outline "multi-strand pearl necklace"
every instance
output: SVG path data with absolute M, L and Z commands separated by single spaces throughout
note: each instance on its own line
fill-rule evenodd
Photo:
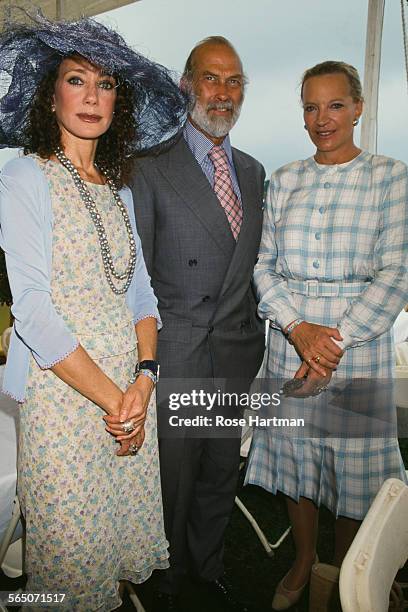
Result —
M 123 218 L 128 238 L 129 246 L 129 262 L 124 272 L 120 273 L 116 271 L 113 261 L 110 246 L 107 239 L 106 231 L 99 213 L 94 199 L 91 195 L 79 173 L 71 161 L 67 157 L 59 146 L 55 151 L 55 154 L 60 163 L 69 171 L 78 190 L 81 198 L 85 206 L 88 211 L 95 226 L 100 245 L 102 259 L 105 275 L 112 292 L 118 295 L 126 293 L 131 283 L 136 264 L 136 246 L 128 213 L 126 207 L 119 196 L 118 191 L 113 181 L 102 168 L 98 168 L 104 176 L 112 194 L 115 202 L 121 213 Z M 113 279 L 117 281 L 125 281 L 121 288 L 116 286 Z

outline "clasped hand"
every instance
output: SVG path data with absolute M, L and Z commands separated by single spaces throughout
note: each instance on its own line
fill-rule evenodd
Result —
M 134 444 L 139 448 L 142 446 L 145 438 L 144 426 L 147 414 L 147 409 L 154 386 L 151 380 L 147 377 L 143 376 L 139 376 L 134 384 L 130 385 L 123 395 L 123 400 L 121 408 L 117 414 L 109 415 L 103 417 L 107 425 L 106 430 L 113 435 L 120 444 L 120 448 L 116 454 L 120 456 L 132 454 L 129 451 L 130 444 Z M 131 421 L 134 427 L 132 431 L 128 433 L 124 432 L 123 425 L 126 421 Z
M 305 362 L 303 361 L 300 367 L 297 371 L 294 377 L 296 379 L 301 379 L 304 383 L 297 389 L 291 390 L 289 394 L 292 397 L 305 398 L 318 395 L 318 394 L 326 389 L 332 377 L 333 370 L 329 370 L 324 377 L 319 374 L 314 370 Z
M 290 335 L 290 339 L 299 355 L 302 357 L 302 363 L 294 377 L 296 379 L 304 379 L 302 386 L 297 389 L 290 392 L 290 396 L 304 398 L 316 395 L 325 389 L 330 382 L 333 372 L 339 363 L 342 356 L 343 352 L 332 339 L 333 338 L 339 341 L 343 339 L 338 329 L 315 324 L 304 321 L 297 326 Z
M 337 367 L 344 352 L 340 348 L 331 338 L 340 341 L 343 339 L 338 329 L 319 325 L 303 321 L 291 332 L 290 339 L 298 353 L 307 365 L 323 378 L 327 375 L 327 369 L 332 371 Z

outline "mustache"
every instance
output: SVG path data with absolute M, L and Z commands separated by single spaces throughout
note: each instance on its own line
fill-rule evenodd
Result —
M 229 101 L 219 102 L 210 102 L 207 106 L 207 111 L 212 110 L 229 110 L 233 111 L 235 108 L 235 106 L 231 100 L 227 100 Z

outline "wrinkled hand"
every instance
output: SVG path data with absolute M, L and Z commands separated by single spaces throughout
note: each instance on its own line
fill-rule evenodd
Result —
M 317 395 L 320 389 L 327 386 L 331 380 L 333 371 L 329 370 L 324 377 L 319 374 L 304 361 L 303 361 L 300 367 L 295 374 L 294 378 L 302 379 L 305 378 L 305 381 L 301 388 L 292 392 L 291 395 L 294 397 L 299 397 L 304 398 Z
M 332 339 L 333 338 L 339 341 L 343 340 L 342 336 L 337 328 L 326 327 L 304 321 L 297 326 L 290 335 L 290 339 L 293 343 L 297 351 L 304 361 L 318 374 L 324 377 L 327 373 L 325 369 L 334 370 L 340 362 L 343 352 Z M 320 361 L 314 360 L 318 356 L 320 357 Z
M 124 394 L 122 406 L 118 415 L 108 416 L 103 417 L 107 425 L 106 430 L 116 437 L 117 441 L 121 443 L 125 442 L 134 443 L 140 448 L 144 440 L 144 425 L 147 413 L 147 409 L 154 386 L 151 380 L 147 376 L 140 375 L 134 384 L 130 385 Z M 123 430 L 123 424 L 127 421 L 132 421 L 135 428 L 132 432 L 126 434 Z M 116 454 L 126 454 L 129 446 L 123 445 L 125 452 L 119 452 Z M 122 451 L 122 445 L 120 450 Z

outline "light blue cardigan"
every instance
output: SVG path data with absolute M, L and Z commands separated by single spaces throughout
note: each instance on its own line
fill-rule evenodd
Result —
M 5 252 L 9 280 L 13 297 L 12 313 L 15 318 L 3 382 L 3 391 L 21 402 L 24 398 L 31 352 L 40 367 L 46 369 L 63 359 L 78 347 L 78 341 L 54 307 L 51 296 L 53 217 L 49 188 L 46 178 L 33 156 L 10 160 L 2 170 L 0 176 L 0 244 Z M 154 295 L 143 257 L 141 242 L 137 233 L 131 191 L 127 188 L 123 188 L 120 195 L 128 210 L 135 238 L 137 251 L 137 264 L 132 281 L 126 295 L 126 301 L 133 314 L 135 323 L 149 316 L 156 317 L 160 329 L 161 323 L 157 307 L 157 300 Z

